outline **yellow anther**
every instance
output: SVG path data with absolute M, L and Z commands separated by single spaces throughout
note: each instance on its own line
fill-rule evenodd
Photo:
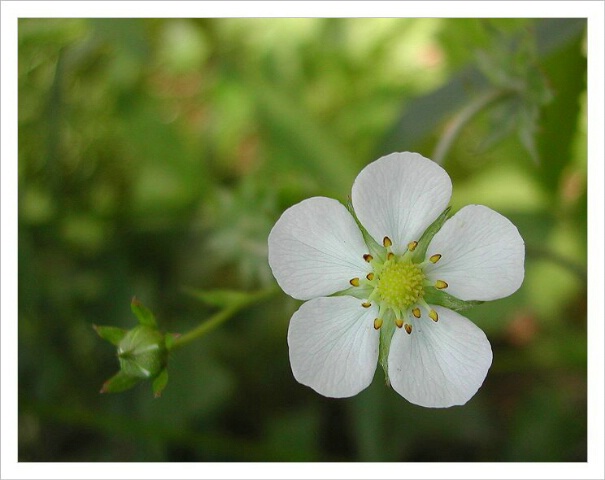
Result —
M 395 256 L 393 252 L 389 252 L 387 256 L 387 260 L 391 260 Z
M 404 323 L 402 319 L 396 318 L 395 321 L 395 323 L 398 328 L 402 328 L 402 327 Z
M 383 239 L 383 245 L 386 249 L 387 248 L 393 245 L 391 239 L 387 236 L 386 235 Z
M 373 260 L 373 256 L 370 254 L 364 254 L 363 257 L 364 260 L 369 263 L 370 262 Z
M 412 325 L 408 324 L 406 324 L 404 325 L 405 331 L 408 333 L 406 334 L 411 334 L 412 330 Z
M 440 254 L 433 254 L 429 259 L 433 264 L 437 263 L 441 258 L 443 256 Z
M 371 272 L 366 275 L 367 280 L 371 281 L 373 280 L 375 275 L 373 274 L 375 273 Z
M 435 287 L 438 289 L 444 289 L 448 287 L 448 283 L 442 280 L 437 280 L 435 283 Z
M 360 285 L 360 281 L 359 278 L 356 277 L 352 279 L 349 282 L 351 285 L 356 287 Z
M 371 305 L 371 303 L 369 302 L 364 302 L 360 305 L 364 308 L 369 308 Z
M 421 312 L 419 308 L 417 307 L 413 309 L 412 310 L 412 314 L 415 316 L 413 317 L 420 318 L 421 316 Z
M 374 327 L 376 330 L 380 329 L 383 323 L 383 320 L 379 318 L 376 318 L 374 321 Z
M 429 317 L 435 322 L 437 322 L 439 319 L 437 312 L 435 310 L 431 309 L 429 312 Z
M 409 243 L 408 244 L 408 250 L 411 252 L 413 252 L 416 248 L 418 244 L 418 242 L 417 241 L 413 241 Z

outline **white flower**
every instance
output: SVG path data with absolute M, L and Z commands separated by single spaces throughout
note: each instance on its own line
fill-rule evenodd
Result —
M 452 189 L 450 178 L 440 166 L 418 154 L 405 152 L 387 155 L 366 166 L 355 180 L 352 191 L 352 206 L 361 227 L 345 206 L 335 200 L 323 197 L 309 198 L 287 209 L 269 234 L 269 264 L 280 287 L 293 298 L 306 301 L 292 317 L 288 334 L 291 367 L 297 381 L 328 397 L 348 397 L 357 394 L 371 383 L 379 360 L 392 387 L 410 402 L 427 407 L 447 407 L 466 403 L 482 385 L 492 361 L 491 347 L 483 331 L 451 308 L 468 306 L 467 301 L 487 301 L 509 296 L 520 287 L 524 276 L 524 243 L 516 228 L 509 220 L 487 207 L 474 205 L 464 207 L 450 219 L 445 220 Z

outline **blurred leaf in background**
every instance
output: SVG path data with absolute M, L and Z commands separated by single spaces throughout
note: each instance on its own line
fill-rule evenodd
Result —
M 19 453 L 22 462 L 63 461 L 585 461 L 587 456 L 586 299 L 587 162 L 586 19 L 293 18 L 289 19 L 58 19 L 24 18 L 19 20 Z M 466 204 L 483 204 L 502 212 L 517 225 L 527 245 L 526 283 L 514 296 L 464 312 L 487 333 L 494 350 L 494 363 L 480 392 L 465 406 L 440 411 L 410 405 L 382 384 L 379 375 L 369 389 L 348 400 L 326 399 L 297 383 L 290 372 L 286 339 L 288 320 L 299 304 L 281 294 L 238 311 L 227 323 L 170 356 L 170 383 L 160 399 L 153 399 L 145 384 L 113 396 L 98 395 L 99 385 L 117 369 L 112 347 L 98 340 L 89 324 L 131 328 L 129 302 L 134 294 L 155 313 L 164 331 L 188 332 L 213 315 L 217 304 L 187 294 L 191 290 L 256 291 L 274 285 L 266 257 L 266 236 L 282 211 L 294 203 L 318 194 L 346 201 L 353 180 L 362 167 L 387 152 L 413 150 L 429 157 L 448 140 L 440 158 L 454 182 L 453 212 Z M 494 88 L 515 92 L 480 103 Z

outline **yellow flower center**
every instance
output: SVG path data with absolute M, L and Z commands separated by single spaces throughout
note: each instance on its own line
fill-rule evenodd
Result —
M 394 324 L 399 328 L 403 327 L 409 335 L 412 331 L 412 321 L 421 317 L 421 308 L 425 309 L 431 321 L 438 322 L 438 312 L 424 301 L 425 286 L 432 286 L 440 290 L 448 288 L 448 283 L 443 280 L 429 281 L 423 272 L 423 268 L 429 264 L 435 264 L 441 259 L 442 255 L 438 254 L 431 255 L 428 260 L 418 263 L 414 263 L 410 254 L 415 251 L 418 245 L 418 241 L 408 242 L 408 249 L 403 254 L 397 255 L 391 250 L 392 242 L 389 237 L 384 237 L 383 245 L 386 258 L 381 255 L 376 261 L 373 255 L 368 253 L 363 255 L 364 260 L 372 265 L 373 271 L 367 274 L 365 278 L 356 277 L 349 280 L 350 286 L 363 288 L 364 293 L 369 295 L 365 296 L 361 306 L 368 309 L 375 300 L 379 307 L 379 315 L 374 321 L 374 327 L 377 331 L 382 327 L 385 316 L 394 320 Z
M 378 277 L 377 288 L 377 292 L 382 302 L 386 307 L 403 311 L 418 301 L 424 294 L 424 288 L 425 276 L 419 266 L 411 262 L 394 258 L 386 262 Z

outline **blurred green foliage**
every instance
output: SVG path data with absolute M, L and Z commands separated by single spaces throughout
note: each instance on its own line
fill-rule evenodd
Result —
M 585 461 L 587 421 L 586 270 L 586 86 L 585 19 L 36 19 L 19 20 L 19 457 L 28 461 Z M 520 291 L 508 298 L 476 307 L 464 313 L 486 331 L 494 350 L 494 363 L 481 390 L 467 405 L 439 411 L 412 406 L 384 385 L 380 368 L 372 386 L 351 400 L 326 399 L 294 381 L 289 366 L 286 338 L 288 320 L 298 304 L 281 293 L 243 310 L 214 331 L 170 355 L 170 383 L 160 399 L 154 399 L 145 384 L 117 395 L 98 395 L 102 382 L 117 370 L 116 350 L 96 337 L 92 324 L 131 328 L 130 299 L 134 294 L 153 310 L 163 331 L 186 333 L 216 312 L 216 304 L 189 293 L 191 289 L 259 290 L 274 284 L 266 259 L 268 232 L 284 208 L 311 195 L 332 196 L 346 203 L 354 177 L 362 167 L 386 152 L 412 150 L 430 157 L 437 149 L 454 182 L 453 211 L 468 203 L 485 204 L 508 216 L 519 228 L 527 244 L 526 279 Z

